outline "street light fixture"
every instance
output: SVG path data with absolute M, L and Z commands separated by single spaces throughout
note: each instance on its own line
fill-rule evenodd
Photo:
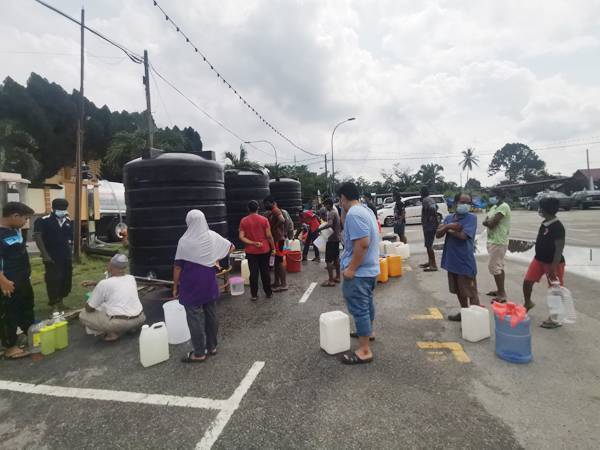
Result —
M 354 116 L 344 120 L 338 123 L 334 128 L 332 132 L 331 139 L 331 155 L 332 173 L 332 177 L 331 188 L 332 196 L 335 192 L 335 179 L 334 156 L 334 135 L 337 128 L 341 125 L 347 122 L 356 120 Z
M 252 141 L 244 141 L 245 144 L 263 143 L 267 143 L 268 144 L 272 147 L 275 157 L 276 179 L 278 176 L 278 158 L 276 149 L 273 143 L 267 140 L 256 140 Z

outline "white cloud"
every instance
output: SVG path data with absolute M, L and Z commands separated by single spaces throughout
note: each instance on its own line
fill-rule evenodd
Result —
M 489 182 L 485 172 L 493 151 L 507 142 L 521 141 L 533 145 L 600 134 L 600 89 L 583 81 L 592 69 L 600 73 L 600 63 L 587 60 L 600 46 L 600 3 L 593 0 L 522 1 L 378 0 L 210 0 L 206 1 L 174 0 L 161 3 L 221 72 L 269 120 L 300 145 L 319 154 L 330 149 L 331 127 L 349 115 L 358 119 L 339 128 L 335 140 L 337 168 L 342 174 L 377 178 L 380 171 L 394 163 L 383 158 L 422 156 L 423 160 L 400 160 L 402 166 L 414 168 L 433 159 L 429 155 L 455 154 L 470 146 L 481 154 L 481 166 L 472 175 Z M 148 48 L 153 65 L 201 106 L 247 139 L 271 139 L 279 149 L 281 160 L 307 157 L 273 134 L 248 111 L 172 29 L 149 0 L 86 2 L 86 23 L 139 53 Z M 33 2 L 5 0 L 0 25 L 0 74 L 24 83 L 32 70 L 60 84 L 68 91 L 78 87 L 78 28 Z M 87 33 L 86 93 L 95 103 L 117 109 L 142 110 L 144 106 L 140 67 L 120 58 L 122 54 Z M 221 152 L 237 149 L 240 143 L 210 121 L 158 80 L 160 95 L 153 86 L 153 110 L 159 125 L 193 125 L 201 134 L 207 148 Z M 571 172 L 582 165 L 581 148 L 541 152 L 551 171 Z M 439 158 L 447 177 L 459 181 L 458 158 Z M 80 0 L 55 0 L 50 3 L 78 17 Z M 600 145 L 591 146 L 593 163 L 600 167 Z M 263 154 L 251 149 L 251 156 L 268 161 L 268 146 Z M 569 66 L 555 63 L 563 57 Z

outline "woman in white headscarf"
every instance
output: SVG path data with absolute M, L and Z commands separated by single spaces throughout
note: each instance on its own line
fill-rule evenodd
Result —
M 215 266 L 218 261 L 229 255 L 235 248 L 229 241 L 209 229 L 204 213 L 198 210 L 192 210 L 187 213 L 186 221 L 188 228 L 179 241 L 175 258 L 173 281 L 173 294 L 185 308 L 193 346 L 194 350 L 189 352 L 181 361 L 186 362 L 204 362 L 208 355 L 216 355 L 218 323 L 216 312 L 216 304 L 219 294 Z

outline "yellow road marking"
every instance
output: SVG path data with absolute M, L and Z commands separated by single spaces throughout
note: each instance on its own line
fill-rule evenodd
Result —
M 428 308 L 429 314 L 425 315 L 411 315 L 410 318 L 412 320 L 443 320 L 443 316 L 439 309 L 437 308 Z
M 450 350 L 452 354 L 456 361 L 463 363 L 467 363 L 472 362 L 464 350 L 461 344 L 456 342 L 439 342 L 431 341 L 427 342 L 419 341 L 417 344 L 418 348 L 426 350 L 436 350 L 445 349 Z

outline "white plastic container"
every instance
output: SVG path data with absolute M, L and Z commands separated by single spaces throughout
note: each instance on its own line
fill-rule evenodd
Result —
M 241 262 L 241 277 L 243 278 L 245 286 L 250 284 L 250 275 L 249 264 L 247 259 L 243 259 Z
M 350 340 L 350 325 L 349 316 L 341 311 L 331 311 L 320 315 L 320 347 L 327 353 L 331 355 L 336 354 L 350 350 L 351 345 Z
M 561 322 L 564 318 L 565 312 L 563 302 L 563 297 L 560 284 L 559 282 L 552 282 L 551 286 L 548 288 L 546 300 L 550 315 L 552 319 L 557 322 Z
M 576 323 L 576 311 L 574 305 L 574 301 L 571 293 L 566 287 L 561 287 L 562 297 L 565 317 L 562 323 L 568 324 L 572 324 Z
M 489 311 L 485 308 L 473 305 L 468 308 L 461 308 L 461 316 L 462 338 L 470 342 L 477 342 L 490 337 L 491 333 L 490 328 L 490 320 Z
M 386 241 L 380 241 L 379 244 L 379 253 L 381 257 L 385 256 L 386 252 Z
M 394 244 L 393 252 L 394 255 L 401 256 L 403 260 L 410 258 L 410 246 L 411 245 L 400 242 Z
M 314 242 L 314 245 L 318 248 L 320 252 L 325 252 L 326 250 L 326 245 L 329 238 L 333 233 L 333 229 L 327 228 L 329 229 L 322 230 L 317 238 Z
M 142 366 L 147 367 L 160 363 L 169 359 L 169 349 L 168 334 L 166 326 L 164 322 L 158 322 L 151 326 L 145 325 L 142 327 L 139 340 L 140 360 Z
M 295 240 L 291 240 L 289 244 L 290 250 L 291 251 L 301 251 L 301 244 L 299 239 L 293 239 Z
M 191 336 L 187 322 L 185 308 L 180 304 L 178 300 L 173 300 L 165 303 L 163 306 L 166 327 L 168 334 L 168 343 L 174 345 L 183 343 L 189 340 Z
M 244 279 L 241 277 L 232 277 L 229 279 L 230 285 L 231 295 L 234 296 L 239 296 L 244 294 Z

